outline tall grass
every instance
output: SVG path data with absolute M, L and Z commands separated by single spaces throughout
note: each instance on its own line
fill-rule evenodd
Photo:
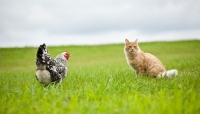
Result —
M 200 113 L 200 50 L 200 41 L 195 41 L 163 42 L 140 43 L 140 47 L 143 51 L 152 53 L 158 57 L 163 63 L 167 69 L 175 68 L 179 70 L 179 75 L 171 79 L 158 79 L 147 77 L 136 78 L 135 72 L 127 65 L 123 51 L 124 44 L 103 45 L 95 46 L 69 46 L 49 47 L 49 52 L 53 58 L 59 53 L 68 50 L 72 56 L 68 62 L 68 68 L 69 70 L 67 76 L 63 81 L 61 85 L 57 86 L 52 85 L 47 87 L 44 87 L 37 82 L 35 76 L 35 63 L 37 48 L 25 47 L 27 48 L 0 48 L 0 113 L 4 114 L 9 113 L 56 113 L 54 114 L 63 113 L 90 113 L 94 114 L 103 113 L 132 113 L 167 114 L 171 113 L 196 114 Z

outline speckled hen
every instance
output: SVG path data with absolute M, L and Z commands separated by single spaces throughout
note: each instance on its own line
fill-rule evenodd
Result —
M 40 83 L 45 85 L 46 86 L 52 83 L 61 83 L 62 80 L 66 77 L 67 71 L 67 60 L 69 59 L 70 55 L 67 51 L 61 53 L 57 55 L 55 59 L 54 59 L 48 54 L 48 50 L 45 43 L 39 46 L 36 56 L 36 67 L 37 65 L 36 74 L 36 78 Z

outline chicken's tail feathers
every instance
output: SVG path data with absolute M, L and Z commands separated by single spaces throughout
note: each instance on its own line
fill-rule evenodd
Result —
M 178 75 L 178 70 L 176 69 L 170 69 L 172 70 L 168 70 L 164 72 L 160 73 L 158 77 L 162 78 L 167 77 L 168 78 L 172 78 L 174 76 Z
M 45 63 L 45 57 L 48 53 L 48 51 L 45 43 L 41 45 L 40 45 L 38 49 L 37 53 L 36 57 L 37 55 L 37 61 L 42 62 L 40 63 Z

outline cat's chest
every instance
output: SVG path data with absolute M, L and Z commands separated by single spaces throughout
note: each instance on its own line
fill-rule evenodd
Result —
M 135 56 L 137 57 L 127 57 L 127 59 L 130 63 L 135 64 L 136 64 L 140 63 L 144 61 L 144 58 L 140 56 Z
M 135 69 L 137 69 L 139 67 L 143 67 L 145 65 L 144 62 L 144 58 L 140 57 L 130 58 L 132 57 L 128 58 L 127 57 L 127 62 Z

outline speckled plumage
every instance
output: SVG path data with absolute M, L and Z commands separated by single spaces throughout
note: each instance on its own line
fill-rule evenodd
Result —
M 55 59 L 51 58 L 51 57 L 48 53 L 48 52 L 47 48 L 45 44 L 41 45 L 40 46 L 38 49 L 36 57 L 37 57 L 36 62 L 37 69 L 36 72 L 36 77 L 39 82 L 45 85 L 48 85 L 53 82 L 58 83 L 60 83 L 61 82 L 63 78 L 65 78 L 67 71 L 67 59 L 65 58 L 65 54 L 68 52 L 64 52 L 58 55 L 57 55 Z

